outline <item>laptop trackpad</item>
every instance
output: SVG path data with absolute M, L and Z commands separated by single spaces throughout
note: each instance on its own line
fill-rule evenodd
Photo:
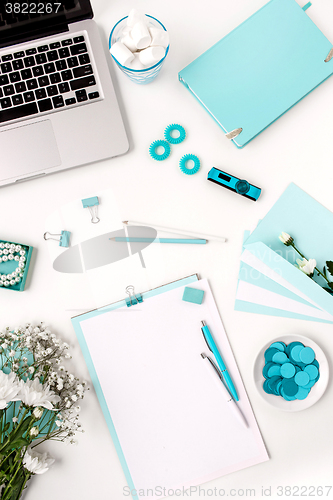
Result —
M 14 128 L 6 131 L 0 132 L 0 141 L 1 163 L 3 166 L 3 171 L 5 175 L 1 174 L 5 180 L 24 176 L 28 177 L 35 172 L 37 172 L 61 165 L 61 161 L 52 125 L 50 120 L 45 120 L 39 122 Z

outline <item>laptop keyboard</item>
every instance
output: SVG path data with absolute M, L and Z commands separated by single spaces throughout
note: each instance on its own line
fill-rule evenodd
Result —
M 1 56 L 0 65 L 0 123 L 6 122 L 46 112 L 50 112 L 79 105 L 88 103 L 99 98 L 100 94 L 96 81 L 84 34 L 70 38 L 58 39 L 52 43 L 37 45 L 26 50 L 16 51 L 12 46 L 11 51 Z

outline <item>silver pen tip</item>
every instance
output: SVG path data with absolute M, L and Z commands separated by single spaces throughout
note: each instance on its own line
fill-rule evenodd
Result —
M 205 353 L 201 353 L 201 357 L 204 359 L 207 357 Z
M 203 327 L 206 326 L 206 322 L 205 321 L 201 321 Z

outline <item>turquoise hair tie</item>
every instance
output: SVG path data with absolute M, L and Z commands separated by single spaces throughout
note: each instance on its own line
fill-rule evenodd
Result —
M 191 175 L 197 173 L 200 168 L 200 161 L 198 157 L 192 154 L 185 154 L 181 159 L 179 163 L 179 166 L 181 170 L 184 174 Z M 186 167 L 186 163 L 191 160 L 195 163 L 194 164 L 193 168 L 188 168 Z
M 167 126 L 164 132 L 164 136 L 165 140 L 172 144 L 178 144 L 184 141 L 186 134 L 184 127 L 178 124 L 172 124 L 168 126 Z M 178 131 L 179 132 L 179 136 L 175 138 L 170 134 L 174 131 Z
M 170 146 L 168 142 L 163 140 L 156 140 L 150 145 L 149 149 L 149 153 L 150 155 L 154 160 L 161 161 L 165 160 L 170 154 L 171 150 Z M 162 147 L 164 148 L 164 152 L 162 154 L 158 154 L 156 150 L 157 150 L 158 147 Z

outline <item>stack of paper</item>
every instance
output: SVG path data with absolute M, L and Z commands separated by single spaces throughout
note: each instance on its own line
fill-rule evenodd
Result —
M 279 235 L 283 232 L 290 234 L 294 239 L 295 245 L 304 255 L 308 259 L 316 259 L 318 269 L 322 271 L 327 260 L 333 260 L 333 214 L 302 190 L 294 184 L 290 184 L 278 201 L 250 235 L 247 231 L 244 240 L 236 299 L 235 310 L 329 323 L 333 323 L 333 296 L 322 288 L 327 285 L 324 279 L 315 271 L 312 279 L 296 267 L 296 259 L 300 257 L 291 246 L 285 246 L 279 239 Z M 333 282 L 333 276 L 328 275 L 329 280 Z

